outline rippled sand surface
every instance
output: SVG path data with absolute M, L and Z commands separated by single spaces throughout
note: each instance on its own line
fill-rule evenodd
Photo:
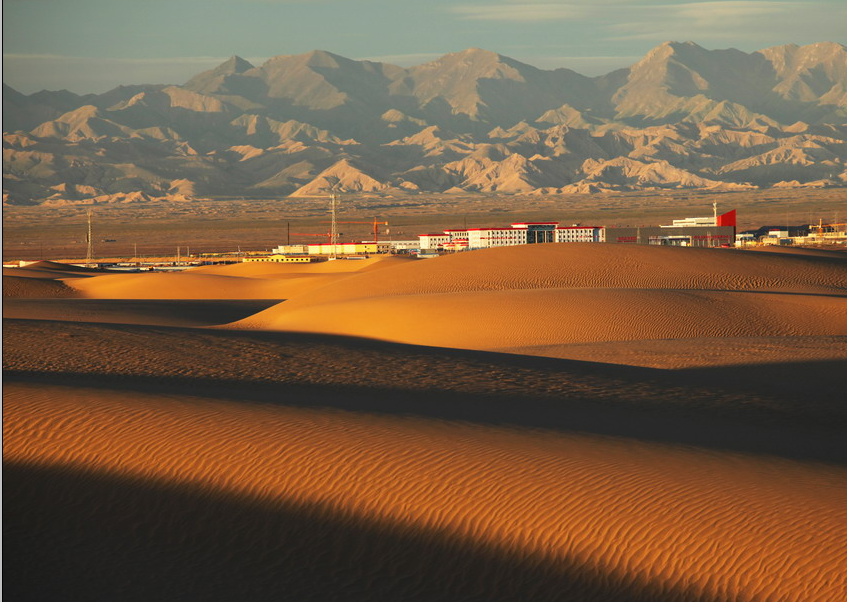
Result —
M 139 600 L 766 600 L 847 600 L 847 408 L 842 393 L 847 356 L 846 265 L 839 257 L 579 245 L 462 254 L 428 261 L 333 262 L 338 266 L 231 266 L 181 274 L 95 275 L 35 267 L 27 280 L 60 283 L 88 298 L 17 298 L 4 312 L 4 538 L 7 568 L 5 590 L 10 599 Z M 262 297 L 287 288 L 291 296 Z

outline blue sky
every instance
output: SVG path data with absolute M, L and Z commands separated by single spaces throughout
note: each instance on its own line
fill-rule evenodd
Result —
M 734 47 L 748 52 L 785 43 L 805 44 L 823 41 L 847 42 L 847 0 L 694 0 L 680 1 L 595 0 L 159 0 L 3 0 L 3 81 L 24 93 L 65 88 L 78 93 L 102 92 L 121 84 L 180 83 L 236 54 L 258 64 L 272 56 L 323 49 L 354 59 L 378 60 L 408 66 L 470 47 L 486 48 L 545 69 L 567 67 L 588 75 L 598 75 L 634 63 L 650 49 L 665 40 L 694 41 L 708 49 Z

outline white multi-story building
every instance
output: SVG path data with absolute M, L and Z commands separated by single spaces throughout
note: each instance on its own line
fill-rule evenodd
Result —
M 605 242 L 605 228 L 594 226 L 572 226 L 568 227 L 556 227 L 556 242 Z
M 502 246 L 506 246 L 527 244 L 527 233 L 526 229 L 510 227 L 503 227 L 501 228 L 474 228 L 468 230 L 468 248 L 475 249 Z
M 424 234 L 419 236 L 419 248 L 422 250 L 437 250 L 441 248 L 450 241 L 450 236 L 442 233 L 443 234 Z
M 476 228 L 464 230 L 445 230 L 443 235 L 434 234 L 420 235 L 421 249 L 435 249 L 452 250 L 479 249 L 504 246 L 560 242 L 605 242 L 605 229 L 597 226 L 576 226 L 562 227 L 556 222 L 520 222 L 507 226 Z

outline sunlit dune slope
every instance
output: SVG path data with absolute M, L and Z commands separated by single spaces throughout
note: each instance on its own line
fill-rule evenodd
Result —
M 67 283 L 86 297 L 102 299 L 290 299 L 334 282 L 339 282 L 354 274 L 376 270 L 397 260 L 393 258 L 380 257 L 362 260 L 344 260 L 306 264 L 246 263 L 195 268 L 177 273 L 150 273 L 108 274 L 84 280 L 68 279 Z
M 400 264 L 381 270 L 360 274 L 333 287 L 323 287 L 320 292 L 299 301 L 308 305 L 377 296 L 500 290 L 559 288 L 623 288 L 784 291 L 843 293 L 847 290 L 847 260 L 828 258 L 742 252 L 726 249 L 708 249 L 587 243 L 570 243 L 505 247 L 450 255 L 431 260 Z
M 318 332 L 378 338 L 408 343 L 451 347 L 495 350 L 499 348 L 562 343 L 709 337 L 847 335 L 847 298 L 812 295 L 740 292 L 638 289 L 538 289 L 390 296 L 319 305 L 291 311 L 284 302 L 234 325 L 267 329 Z
M 373 257 L 351 260 L 322 261 L 311 263 L 306 263 L 250 262 L 220 265 L 213 265 L 190 268 L 189 272 L 194 274 L 201 273 L 219 275 L 247 277 L 267 277 L 309 274 L 338 274 L 371 271 L 406 261 L 390 256 L 378 255 Z
M 826 336 L 847 335 L 847 273 L 847 262 L 832 259 L 741 253 L 731 251 L 587 244 L 565 244 L 506 248 L 462 254 L 358 275 L 276 306 L 237 323 L 231 327 L 333 333 L 428 345 L 492 350 L 591 342 L 734 337 Z
M 85 297 L 107 299 L 284 299 L 286 295 L 284 282 L 272 280 L 203 274 L 161 272 L 163 273 L 145 273 L 111 274 L 85 279 L 68 280 L 67 283 Z
M 303 600 L 419 599 L 424 591 L 428 600 L 625 600 L 741 602 L 768 600 L 835 601 L 847 597 L 847 476 L 842 468 L 780 459 L 538 429 L 529 430 L 402 416 L 285 407 L 108 390 L 20 384 L 5 392 L 4 459 L 12 469 L 60 469 L 65 487 L 53 497 L 31 497 L 32 480 L 8 493 L 16 518 L 9 532 L 17 548 L 40 546 L 55 560 L 49 569 L 66 596 L 83 595 L 88 599 L 149 599 L 155 581 L 171 584 L 163 598 L 232 599 L 276 594 Z M 154 500 L 155 513 L 148 512 L 150 494 L 125 499 L 114 484 L 108 497 L 92 497 L 92 475 L 109 476 L 116 483 L 197 489 L 202 511 L 234 498 L 247 508 L 222 518 L 220 527 L 183 536 L 192 520 L 180 519 L 183 505 Z M 128 576 L 87 582 L 68 568 L 99 558 L 87 575 L 105 572 Z M 109 536 L 101 539 L 91 527 L 78 532 L 92 514 L 108 519 Z M 15 590 L 50 591 L 49 579 L 14 583 Z M 266 513 L 298 511 L 299 520 L 283 522 Z M 230 540 L 220 540 L 228 523 L 240 526 Z M 344 537 L 353 528 L 364 535 Z

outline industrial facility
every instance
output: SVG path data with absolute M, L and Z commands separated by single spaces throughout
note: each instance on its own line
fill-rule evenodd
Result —
M 672 225 L 658 226 L 622 227 L 611 227 L 606 229 L 606 241 L 614 243 L 628 243 L 696 247 L 722 247 L 735 246 L 736 234 L 736 210 L 719 215 L 714 204 L 714 215 L 710 217 L 698 217 L 673 220 Z
M 677 219 L 668 225 L 650 226 L 591 226 L 576 224 L 565 226 L 557 222 L 517 222 L 504 226 L 446 229 L 440 232 L 419 235 L 418 240 L 390 241 L 365 241 L 357 243 L 329 243 L 277 246 L 269 257 L 249 259 L 255 261 L 305 262 L 302 258 L 332 258 L 338 256 L 367 256 L 372 254 L 399 253 L 417 254 L 420 258 L 435 257 L 440 253 L 465 251 L 517 245 L 576 242 L 656 245 L 694 247 L 730 247 L 748 244 L 777 244 L 834 242 L 847 240 L 847 227 L 842 224 L 798 227 L 785 229 L 766 227 L 756 232 L 736 233 L 736 209 L 719 215 L 714 202 L 712 216 Z M 377 226 L 388 222 L 349 222 L 354 223 L 373 223 L 376 240 Z

